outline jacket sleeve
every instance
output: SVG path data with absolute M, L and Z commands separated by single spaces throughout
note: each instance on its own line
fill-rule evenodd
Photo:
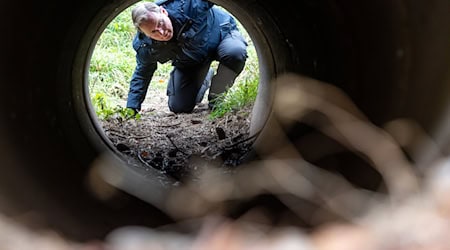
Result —
M 151 57 L 150 48 L 149 44 L 140 41 L 138 37 L 136 37 L 133 42 L 133 46 L 136 52 L 136 66 L 130 82 L 130 85 L 127 102 L 127 107 L 132 108 L 139 110 L 141 109 L 141 105 L 145 98 L 148 88 L 150 82 L 157 67 L 157 61 Z

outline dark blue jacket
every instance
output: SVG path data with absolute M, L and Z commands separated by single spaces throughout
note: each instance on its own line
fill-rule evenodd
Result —
M 133 40 L 133 47 L 136 52 L 136 57 L 137 65 L 131 81 L 131 85 L 143 87 L 149 83 L 157 66 L 157 62 L 164 63 L 170 60 L 174 66 L 182 68 L 186 66 L 200 64 L 209 60 L 213 60 L 217 47 L 222 39 L 232 30 L 238 29 L 234 18 L 207 0 L 164 0 L 155 2 L 159 5 L 164 7 L 168 12 L 173 25 L 174 33 L 173 38 L 169 41 L 162 42 L 150 39 L 140 32 L 137 33 Z

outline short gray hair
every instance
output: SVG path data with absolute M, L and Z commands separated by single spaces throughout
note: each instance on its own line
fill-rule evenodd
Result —
M 161 12 L 160 6 L 159 6 L 153 2 L 144 2 L 137 4 L 132 10 L 131 15 L 132 13 L 132 20 L 135 27 L 139 30 L 141 29 L 139 28 L 142 23 L 149 22 L 150 18 L 148 14 L 152 12 L 153 13 L 157 14 Z

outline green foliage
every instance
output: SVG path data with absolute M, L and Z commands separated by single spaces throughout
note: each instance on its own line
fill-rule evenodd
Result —
M 258 86 L 258 81 L 254 79 L 252 80 L 247 80 L 239 84 L 232 87 L 228 91 L 217 97 L 216 104 L 211 112 L 209 116 L 210 119 L 214 119 L 222 117 L 226 114 L 235 111 L 239 110 L 248 105 L 252 105 L 256 98 Z
M 103 93 L 96 93 L 91 99 L 92 104 L 97 115 L 99 119 L 106 120 L 115 117 L 119 117 L 123 119 L 130 119 L 132 118 L 139 119 L 141 118 L 140 114 L 136 114 L 133 110 L 121 107 L 122 106 L 117 105 L 115 106 L 111 105 L 111 104 L 107 96 Z
M 135 55 L 131 45 L 131 42 L 135 33 L 135 29 L 132 24 L 131 19 L 131 10 L 128 8 L 117 16 L 105 29 L 96 44 L 95 49 L 91 58 L 89 80 L 89 90 L 92 97 L 99 93 L 103 93 L 108 96 L 117 99 L 125 99 L 127 95 L 129 82 L 135 66 Z
M 210 119 L 214 119 L 222 117 L 226 114 L 230 112 L 235 111 L 252 104 L 255 100 L 257 95 L 259 82 L 259 66 L 255 49 L 247 35 L 247 41 L 249 42 L 248 53 L 248 58 L 244 69 L 238 77 L 237 77 L 234 85 L 224 93 L 217 98 L 216 104 L 210 115 Z M 244 35 L 246 35 L 244 31 Z

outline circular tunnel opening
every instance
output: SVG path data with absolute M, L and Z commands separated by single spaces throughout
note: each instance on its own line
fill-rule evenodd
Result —
M 324 193 L 336 199 L 349 182 L 364 189 L 401 194 L 409 190 L 408 182 L 388 174 L 385 162 L 395 162 L 402 166 L 420 168 L 419 175 L 435 160 L 448 154 L 448 101 L 450 70 L 448 0 L 436 0 L 423 3 L 385 0 L 369 3 L 354 1 L 287 1 L 282 4 L 272 1 L 214 1 L 235 15 L 250 34 L 258 55 L 260 75 L 258 95 L 252 114 L 250 134 L 258 134 L 250 160 L 233 179 L 219 179 L 211 172 L 209 188 L 190 192 L 163 183 L 172 183 L 165 176 L 128 165 L 105 136 L 87 99 L 88 63 L 94 47 L 94 42 L 112 18 L 134 2 L 111 2 L 100 0 L 79 1 L 71 3 L 71 8 L 63 12 L 55 12 L 56 0 L 28 4 L 8 2 L 9 6 L 1 11 L 19 8 L 33 17 L 36 24 L 27 30 L 34 47 L 30 47 L 21 30 L 6 27 L 12 40 L 4 40 L 4 80 L 8 82 L 22 84 L 2 84 L 1 110 L 5 118 L 0 125 L 2 156 L 7 164 L 2 164 L 6 174 L 0 177 L 3 210 L 16 217 L 32 212 L 32 222 L 38 222 L 72 238 L 83 240 L 103 237 L 114 228 L 134 224 L 156 227 L 188 218 L 204 215 L 218 210 L 233 218 L 238 218 L 257 207 L 268 217 L 271 225 L 317 226 L 326 222 L 348 218 L 311 199 L 309 181 L 322 185 Z M 326 185 L 336 180 L 333 176 L 318 174 L 310 164 L 345 177 L 339 189 Z M 367 210 L 371 202 L 355 202 L 350 210 L 358 214 Z M 344 118 L 364 123 L 351 123 L 358 126 L 334 126 Z M 17 70 L 30 69 L 29 75 Z M 15 13 L 4 13 L 0 18 L 7 17 Z M 290 190 L 278 196 L 280 190 Z M 12 20 L 26 21 L 15 16 Z M 341 205 L 349 205 L 344 198 Z M 237 186 L 241 192 L 234 192 Z
M 352 94 L 361 86 L 347 78 L 356 67 L 353 47 L 349 47 L 354 38 L 349 27 L 344 26 L 341 13 L 337 6 L 320 3 L 304 3 L 304 8 L 294 21 L 281 17 L 283 9 L 268 9 L 263 3 L 245 3 L 235 4 L 216 1 L 233 14 L 243 25 L 254 43 L 260 67 L 258 95 L 253 109 L 249 135 L 255 138 L 256 142 L 246 161 L 244 171 L 263 165 L 270 158 L 295 160 L 301 163 L 310 163 L 330 172 L 343 175 L 345 180 L 359 187 L 373 191 L 386 191 L 381 170 L 373 167 L 378 162 L 365 152 L 353 149 L 338 137 L 325 133 L 321 127 L 333 124 L 333 112 L 318 110 L 313 107 L 304 108 L 303 100 L 308 98 L 309 88 L 300 89 L 300 96 L 290 96 L 310 81 L 316 81 L 316 88 L 329 85 L 342 90 L 343 96 L 326 96 L 328 92 L 326 88 L 316 91 L 325 92 L 324 100 L 330 101 L 331 106 L 341 103 L 333 103 L 334 99 L 347 98 L 348 103 L 354 102 Z M 109 193 L 103 194 L 103 190 L 96 190 L 98 185 L 95 181 L 103 180 L 109 185 L 123 190 L 143 200 L 174 217 L 185 217 L 198 216 L 213 211 L 214 202 L 199 210 L 179 209 L 177 205 L 193 203 L 204 198 L 202 192 L 187 199 L 177 199 L 171 202 L 173 193 L 177 193 L 179 174 L 184 166 L 175 162 L 171 164 L 169 155 L 185 154 L 174 138 L 179 134 L 164 135 L 165 142 L 171 149 L 164 148 L 161 154 L 150 149 L 135 149 L 134 159 L 129 158 L 130 145 L 119 140 L 111 140 L 112 133 L 122 139 L 128 137 L 110 128 L 105 131 L 105 127 L 99 124 L 93 108 L 88 105 L 92 99 L 87 88 L 86 74 L 91 54 L 96 51 L 94 42 L 113 18 L 129 6 L 121 6 L 108 6 L 95 17 L 81 43 L 87 45 L 79 50 L 77 58 L 83 58 L 75 68 L 83 68 L 82 75 L 74 75 L 74 89 L 85 96 L 76 106 L 77 111 L 93 144 L 98 146 L 100 160 L 96 161 L 89 171 L 93 181 L 88 182 L 94 194 L 107 201 Z M 228 216 L 237 217 L 258 206 L 269 207 L 280 202 L 277 196 L 268 197 L 256 195 L 255 201 L 249 197 L 242 198 L 216 197 L 216 201 L 224 202 L 232 199 L 228 208 Z M 290 222 L 283 219 L 283 223 L 298 223 L 304 226 L 312 226 L 322 221 L 307 222 L 309 210 L 303 215 L 297 215 L 286 204 L 276 206 L 269 214 L 275 218 L 286 212 L 297 219 Z M 295 73 L 300 77 L 281 82 L 274 79 L 288 73 Z M 130 136 L 140 140 L 150 135 L 135 134 Z M 214 180 L 218 183 L 230 181 L 224 172 L 224 179 Z M 298 202 L 311 205 L 305 197 L 301 197 Z M 284 117 L 291 113 L 301 113 L 298 117 Z M 158 195 L 144 191 L 158 189 Z M 175 167 L 164 169 L 164 163 Z M 236 174 L 238 181 L 241 177 L 239 169 Z M 283 89 L 293 83 L 293 89 Z M 381 118 L 372 115 L 373 122 Z M 338 220 L 339 215 L 327 215 Z M 176 126 L 166 122 L 163 126 Z M 260 184 L 250 182 L 250 186 Z M 113 8 L 115 12 L 107 12 Z
M 294 14 L 282 7 L 276 7 L 264 2 L 247 2 L 241 3 L 214 1 L 229 11 L 242 23 L 255 45 L 260 67 L 258 96 L 253 109 L 249 135 L 257 135 L 253 153 L 247 160 L 251 163 L 264 164 L 264 159 L 274 157 L 278 159 L 292 158 L 312 164 L 323 169 L 343 176 L 345 180 L 360 188 L 380 192 L 401 192 L 402 186 L 389 178 L 380 158 L 388 158 L 400 165 L 419 156 L 414 154 L 414 149 L 400 146 L 386 138 L 380 140 L 394 148 L 397 155 L 383 152 L 374 155 L 369 148 L 355 138 L 355 133 L 346 134 L 336 123 L 339 117 L 334 117 L 341 110 L 333 111 L 335 107 L 343 109 L 363 122 L 380 127 L 404 115 L 419 119 L 424 114 L 408 108 L 409 99 L 405 85 L 409 79 L 412 56 L 411 52 L 413 31 L 404 26 L 409 20 L 404 11 L 412 7 L 404 4 L 384 2 L 370 6 L 355 3 L 347 4 L 304 1 L 300 3 L 302 7 Z M 309 95 L 320 98 L 328 104 L 330 109 L 324 109 L 325 104 L 316 107 L 302 101 L 308 101 Z M 379 137 L 380 131 L 364 130 L 360 138 L 364 141 L 371 140 L 378 141 L 367 135 L 373 133 Z M 248 209 L 239 205 L 232 208 L 232 213 L 239 214 Z M 285 82 L 275 79 L 288 73 L 297 74 L 298 78 L 282 78 Z M 138 197 L 155 204 L 154 197 L 138 194 Z M 169 139 L 171 145 L 176 148 L 176 143 Z M 262 205 L 267 205 L 267 199 L 263 198 Z M 335 131 L 327 127 L 336 126 Z M 357 126 L 349 130 L 362 129 Z M 283 89 L 291 84 L 293 88 Z M 292 94 L 300 90 L 297 96 Z M 292 118 L 291 113 L 298 116 Z
M 239 74 L 231 87 L 221 96 L 214 109 L 208 108 L 208 94 L 210 89 L 205 89 L 203 96 L 190 113 L 174 113 L 169 109 L 167 92 L 170 84 L 169 78 L 173 69 L 171 62 L 157 62 L 157 68 L 153 74 L 140 111 L 135 117 L 128 116 L 126 105 L 133 73 L 136 69 L 136 53 L 131 44 L 136 31 L 131 19 L 131 10 L 134 4 L 122 10 L 104 29 L 100 35 L 94 34 L 98 39 L 90 56 L 88 81 L 86 85 L 87 90 L 88 113 L 97 115 L 93 123 L 102 130 L 105 138 L 125 160 L 130 165 L 141 165 L 141 168 L 153 168 L 179 181 L 186 178 L 195 178 L 195 172 L 200 172 L 203 165 L 222 165 L 226 167 L 236 167 L 247 152 L 251 150 L 250 123 L 253 104 L 257 95 L 259 79 L 258 57 L 252 41 L 244 26 L 235 18 L 239 30 L 247 44 L 247 57 L 243 71 Z M 218 71 L 218 61 L 213 61 L 210 67 L 211 73 L 206 76 L 210 81 Z

